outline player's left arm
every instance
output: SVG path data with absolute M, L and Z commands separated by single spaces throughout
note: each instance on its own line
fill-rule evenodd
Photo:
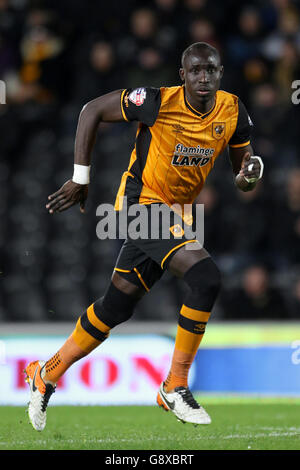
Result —
M 236 186 L 243 191 L 251 191 L 256 185 L 258 180 L 262 177 L 264 165 L 261 157 L 254 155 L 250 140 L 253 124 L 244 105 L 240 99 L 238 99 L 238 105 L 237 110 L 238 112 L 236 128 L 228 143 L 229 145 L 229 155 L 235 177 Z
M 255 188 L 258 181 L 262 176 L 263 172 L 263 163 L 261 157 L 253 155 L 253 150 L 251 144 L 241 147 L 233 148 L 235 147 L 229 147 L 229 155 L 235 177 L 235 182 L 237 187 L 241 190 L 245 192 L 250 191 Z

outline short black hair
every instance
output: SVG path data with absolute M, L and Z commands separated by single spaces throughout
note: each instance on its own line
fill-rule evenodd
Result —
M 203 42 L 198 42 L 192 44 L 185 49 L 182 54 L 181 59 L 181 63 L 182 67 L 184 67 L 184 63 L 186 58 L 192 54 L 195 53 L 200 52 L 204 50 L 208 50 L 218 58 L 219 63 L 221 63 L 221 60 L 219 51 L 214 47 L 207 43 Z

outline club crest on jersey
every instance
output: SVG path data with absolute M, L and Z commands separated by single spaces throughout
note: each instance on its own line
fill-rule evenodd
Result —
M 146 97 L 146 89 L 144 88 L 138 88 L 134 90 L 129 94 L 129 100 L 137 106 L 141 106 L 143 104 Z
M 225 135 L 225 122 L 214 122 L 212 125 L 212 134 L 215 139 L 220 139 L 224 137 Z
M 177 224 L 169 228 L 171 233 L 172 233 L 174 237 L 182 238 L 184 234 L 184 229 L 179 225 L 181 224 Z

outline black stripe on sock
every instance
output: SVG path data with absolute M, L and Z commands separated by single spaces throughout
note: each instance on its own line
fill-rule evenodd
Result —
M 102 332 L 98 329 L 92 325 L 88 318 L 87 313 L 85 313 L 81 316 L 80 320 L 82 328 L 88 333 L 95 339 L 101 342 L 102 342 L 106 339 L 108 335 Z
M 195 334 L 202 335 L 204 334 L 206 325 L 207 324 L 206 322 L 196 321 L 190 319 L 186 317 L 179 313 L 179 317 L 178 324 L 184 329 Z

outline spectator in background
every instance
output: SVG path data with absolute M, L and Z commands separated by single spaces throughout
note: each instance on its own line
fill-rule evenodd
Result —
M 243 9 L 238 17 L 238 28 L 236 34 L 229 34 L 226 50 L 226 58 L 232 71 L 231 77 L 234 79 L 233 87 L 237 90 L 236 93 L 248 104 L 249 94 L 253 86 L 263 82 L 268 76 L 267 67 L 261 57 L 261 42 L 263 35 L 263 26 L 260 15 L 260 11 L 257 8 L 248 6 Z M 242 75 L 243 80 L 239 80 Z
M 285 2 L 277 11 L 277 27 L 267 36 L 262 45 L 262 53 L 267 60 L 274 62 L 281 58 L 284 45 L 284 43 L 288 40 L 294 43 L 299 50 L 300 46 L 300 19 L 299 10 L 289 2 Z
M 181 9 L 179 4 L 182 3 L 177 0 L 155 0 L 156 12 L 158 19 L 160 27 L 165 26 L 169 28 L 176 28 L 177 25 L 179 25 L 180 17 L 180 13 Z
M 278 145 L 278 140 L 283 133 L 286 126 L 295 126 L 294 122 L 287 121 L 288 112 L 288 108 L 282 105 L 279 96 L 278 90 L 272 82 L 266 82 L 255 87 L 252 93 L 251 100 L 252 104 L 249 111 L 251 118 L 255 124 L 253 131 L 256 143 L 256 151 L 264 155 L 265 159 L 265 164 L 268 165 L 268 159 L 270 159 L 270 165 L 269 169 L 272 173 L 275 164 L 277 167 L 289 164 L 289 160 L 283 160 L 281 152 L 277 153 Z
M 122 76 L 117 66 L 115 52 L 112 45 L 108 41 L 98 40 L 92 44 L 87 55 L 87 60 L 79 65 L 75 81 L 73 95 L 76 102 L 82 106 L 87 102 L 102 94 L 107 93 L 121 86 Z
M 216 35 L 215 27 L 213 23 L 208 19 L 204 17 L 199 17 L 191 21 L 188 28 L 189 36 L 188 43 L 201 42 L 206 42 L 219 49 L 221 49 L 221 45 Z
M 45 10 L 34 9 L 27 14 L 26 21 L 26 27 L 20 42 L 20 50 L 21 60 L 20 67 L 13 80 L 14 86 L 8 89 L 12 101 L 18 103 L 24 103 L 31 100 L 41 103 L 48 103 L 57 100 L 63 101 L 66 97 L 67 93 L 65 82 L 64 52 L 65 46 L 64 38 L 57 31 L 58 28 L 57 19 L 53 13 Z
M 195 204 L 204 204 L 204 242 L 207 250 L 217 257 L 221 255 L 226 251 L 228 240 L 228 230 L 231 230 L 230 224 L 223 224 L 222 217 L 222 204 L 219 192 L 214 184 L 206 184 L 197 198 L 196 197 Z
M 271 286 L 270 276 L 265 266 L 258 264 L 246 269 L 243 274 L 241 285 L 238 289 L 223 293 L 221 299 L 221 303 L 224 313 L 224 319 L 229 320 L 281 320 L 287 317 L 287 309 L 282 295 L 278 290 Z
M 141 86 L 159 86 L 163 83 L 170 85 L 178 83 L 179 77 L 175 75 L 172 60 L 174 53 L 169 56 L 170 49 L 174 50 L 174 46 L 170 42 L 161 40 L 163 35 L 159 29 L 158 24 L 158 15 L 155 11 L 145 8 L 133 11 L 130 21 L 132 36 L 128 37 L 122 46 L 122 58 L 127 57 L 127 63 L 131 63 L 128 69 L 126 84 L 130 87 Z
M 179 38 L 181 27 L 180 23 L 182 11 L 181 4 L 178 0 L 155 0 L 155 10 L 158 24 L 157 39 L 161 50 L 164 54 L 164 60 L 172 64 L 180 62 L 180 47 Z
M 291 0 L 270 0 L 264 3 L 261 7 L 261 12 L 264 23 L 267 31 L 273 31 L 277 28 L 278 24 L 278 18 L 282 12 L 291 8 Z
M 182 14 L 181 20 L 183 25 L 186 26 L 192 22 L 195 17 L 203 16 L 207 18 L 214 24 L 216 28 L 219 28 L 220 23 L 224 23 L 224 19 L 226 8 L 226 6 L 222 0 L 216 0 L 212 2 L 208 0 L 184 0 L 183 3 L 184 8 Z
M 127 74 L 126 82 L 129 87 L 150 86 L 157 87 L 164 86 L 177 85 L 179 81 L 179 76 L 173 72 L 172 67 L 165 63 L 163 55 L 159 49 L 153 47 L 149 47 L 140 50 L 137 56 L 136 64 L 131 67 Z
M 281 52 L 280 56 L 274 65 L 273 74 L 274 83 L 277 87 L 280 101 L 285 105 L 291 106 L 291 85 L 294 80 L 299 79 L 300 75 L 300 68 L 299 64 L 300 60 L 300 55 L 295 43 L 292 41 L 287 39 L 282 43 Z
M 131 20 L 131 31 L 136 40 L 139 44 L 143 46 L 148 45 L 155 39 L 155 35 L 157 26 L 157 17 L 155 13 L 151 9 L 144 8 L 136 10 L 132 13 Z
M 300 314 L 300 277 L 298 277 L 298 278 L 294 284 L 291 293 L 292 294 L 288 296 L 288 298 L 290 317 L 296 320 L 299 320 Z
M 22 14 L 20 14 L 10 0 L 0 0 L 0 33 L 13 47 L 17 48 L 21 36 L 22 30 Z
M 217 260 L 222 270 L 229 276 L 234 275 L 244 269 L 249 263 L 253 263 L 258 259 L 267 259 L 267 246 L 268 240 L 266 236 L 268 225 L 268 220 L 265 213 L 268 213 L 269 203 L 264 194 L 262 185 L 259 184 L 253 191 L 240 194 L 235 192 L 235 200 L 232 201 L 230 195 L 224 195 L 220 183 L 205 185 L 195 202 L 199 204 L 204 204 L 204 214 L 205 246 Z
M 237 33 L 229 38 L 227 45 L 228 48 L 227 55 L 229 59 L 234 65 L 243 67 L 248 60 L 257 58 L 260 56 L 261 40 L 263 32 L 263 28 L 258 8 L 248 6 L 242 10 L 238 18 L 238 29 Z
M 18 63 L 18 56 L 15 49 L 3 33 L 0 32 L 0 77 L 6 81 L 10 80 L 10 76 L 15 73 Z
M 290 170 L 286 179 L 286 187 L 284 192 L 279 194 L 277 203 L 270 219 L 269 232 L 269 244 L 274 254 L 274 260 L 278 262 L 282 260 L 282 266 L 289 267 L 300 264 L 300 168 L 295 168 Z
M 0 78 L 6 81 L 10 79 L 11 74 L 13 74 L 19 65 L 19 57 L 18 44 L 20 39 L 21 31 L 20 19 L 18 13 L 8 0 L 0 0 Z
M 236 202 L 229 206 L 231 207 L 223 206 L 222 210 L 223 214 L 223 221 L 227 221 L 227 233 L 225 233 L 227 244 L 228 254 L 234 253 L 234 270 L 235 272 L 254 262 L 258 259 L 263 259 L 267 249 L 267 240 L 266 235 L 268 228 L 268 221 L 266 215 L 268 212 L 268 203 L 264 196 L 262 185 L 258 184 L 256 188 L 251 192 L 246 192 L 242 194 L 236 193 Z
M 121 60 L 124 66 L 130 66 L 137 63 L 138 52 L 143 49 L 156 46 L 157 16 L 155 12 L 148 8 L 141 8 L 133 11 L 130 17 L 129 34 L 125 35 L 118 43 L 118 52 Z

